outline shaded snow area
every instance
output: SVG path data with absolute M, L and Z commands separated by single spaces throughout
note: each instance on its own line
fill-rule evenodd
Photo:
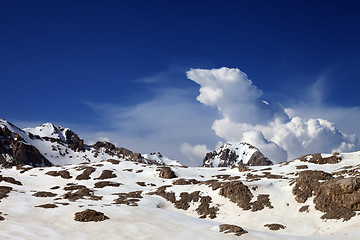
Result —
M 222 168 L 188 167 L 176 165 L 162 166 L 136 162 L 119 158 L 52 167 L 34 167 L 21 165 L 0 169 L 0 239 L 32 240 L 51 239 L 87 239 L 205 239 L 327 239 L 360 239 L 360 225 L 358 194 L 360 187 L 360 152 L 328 155 L 320 154 L 270 166 L 243 166 L 232 168 Z M 157 154 L 151 156 L 159 159 Z

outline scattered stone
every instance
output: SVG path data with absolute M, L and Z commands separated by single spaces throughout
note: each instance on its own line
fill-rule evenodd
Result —
M 63 179 L 68 179 L 72 178 L 70 174 L 67 170 L 62 170 L 58 172 L 60 177 L 65 178 Z
M 22 186 L 22 183 L 19 181 L 18 181 L 12 177 L 7 177 L 0 175 L 0 182 L 3 181 L 13 184 Z
M 63 170 L 59 171 L 50 171 L 44 174 L 52 176 L 55 176 L 53 177 L 59 176 L 65 179 L 69 179 L 73 177 L 70 176 L 70 173 L 66 170 Z
M 226 224 L 222 224 L 220 225 L 219 226 L 219 231 L 222 232 L 223 232 L 227 234 L 228 233 L 234 233 L 234 235 L 239 236 L 243 235 L 244 234 L 248 233 L 247 231 L 240 227 L 235 225 Z
M 79 199 L 86 199 L 83 197 L 88 197 L 88 199 L 97 201 L 102 199 L 102 196 L 95 196 L 93 191 L 85 187 L 83 188 L 81 188 L 74 192 L 70 191 L 66 193 L 63 195 L 63 199 L 67 199 L 70 201 L 75 201 Z
M 216 218 L 216 213 L 217 213 L 219 209 L 216 207 L 210 207 L 210 203 L 212 202 L 212 198 L 209 196 L 201 196 L 200 203 L 200 204 L 196 210 L 197 212 L 200 216 L 200 218 L 206 218 L 208 215 L 210 219 Z
M 173 185 L 189 185 L 198 184 L 199 182 L 198 180 L 194 179 L 187 179 L 181 178 L 179 179 L 178 179 L 174 181 L 173 180 Z
M 100 163 L 98 164 L 94 164 L 91 166 L 96 167 L 103 167 L 105 165 Z
M 265 224 L 264 227 L 268 227 L 270 229 L 268 230 L 276 231 L 281 229 L 285 229 L 287 227 L 281 224 L 274 223 L 272 224 Z
M 296 166 L 296 169 L 300 170 L 301 169 L 308 169 L 308 166 L 306 165 L 300 165 Z
M 31 170 L 32 168 L 31 166 L 22 164 L 18 164 L 17 166 L 16 164 L 16 169 L 21 171 L 19 172 L 22 174 L 26 172 L 27 171 Z
M 45 204 L 36 206 L 34 207 L 48 208 L 55 208 L 59 207 L 55 204 Z
M 176 201 L 175 193 L 173 192 L 166 192 L 166 188 L 171 187 L 170 185 L 160 186 L 155 192 L 147 193 L 150 195 L 158 195 L 169 201 L 174 204 L 175 207 L 179 209 L 187 210 L 190 206 L 190 202 L 199 202 L 200 200 L 200 204 L 197 208 L 196 211 L 200 216 L 200 218 L 205 218 L 208 216 L 212 219 L 216 217 L 216 214 L 219 209 L 216 207 L 210 207 L 210 202 L 211 204 L 212 200 L 210 196 L 200 196 L 200 191 L 192 192 L 193 193 L 182 192 L 180 195 L 180 199 Z
M 142 191 L 133 191 L 135 192 L 123 193 L 117 193 L 112 195 L 117 195 L 120 197 L 114 200 L 116 204 L 124 204 L 130 206 L 138 206 L 137 202 L 139 202 L 142 197 L 142 195 L 141 197 Z
M 94 188 L 103 188 L 109 186 L 113 187 L 117 187 L 123 184 L 115 182 L 107 181 L 99 181 L 101 182 L 96 182 L 94 186 Z
M 304 212 L 308 213 L 309 211 L 309 205 L 304 205 L 306 206 L 302 206 L 299 210 L 299 212 Z
M 102 174 L 97 178 L 94 179 L 99 180 L 112 178 L 116 178 L 118 176 L 112 172 L 114 171 L 108 170 L 103 170 Z
M 162 167 L 160 170 L 159 177 L 161 178 L 168 179 L 175 178 L 177 177 L 170 167 Z
M 273 208 L 269 199 L 269 195 L 261 194 L 257 196 L 257 200 L 256 201 L 252 203 L 252 209 L 251 209 L 253 212 L 262 210 L 266 207 L 271 208 L 269 209 Z
M 55 197 L 57 194 L 50 192 L 42 191 L 40 191 L 35 193 L 31 196 L 40 197 Z
M 175 193 L 173 192 L 166 192 L 166 188 L 171 187 L 171 185 L 166 185 L 159 187 L 155 192 L 151 192 L 147 194 L 150 195 L 157 195 L 162 197 L 168 201 L 171 201 L 169 202 L 174 203 L 176 199 L 175 197 Z
M 64 187 L 65 192 L 66 191 L 71 191 L 80 189 L 85 188 L 87 187 L 83 185 L 73 184 L 75 183 L 70 183 L 68 184 Z
M 178 201 L 174 201 L 174 206 L 179 209 L 187 210 L 190 206 L 189 202 L 198 202 L 200 198 L 200 191 L 196 191 L 191 193 L 184 192 L 180 193 L 180 198 Z
M 88 167 L 88 166 L 83 169 L 85 169 L 82 174 L 78 175 L 76 178 L 76 180 L 86 180 L 90 179 L 90 174 L 94 172 L 95 172 L 96 169 L 92 167 Z
M 145 187 L 146 185 L 146 183 L 144 182 L 136 182 L 136 184 L 138 184 L 140 186 Z
M 121 161 L 113 159 L 108 159 L 107 161 L 113 164 L 118 165 Z
M 110 218 L 103 214 L 105 213 L 100 212 L 90 209 L 83 210 L 85 211 L 75 213 L 74 221 L 86 222 L 95 221 L 95 222 L 102 221 L 109 219 Z
M 0 186 L 0 200 L 9 196 L 8 193 L 10 193 L 13 189 L 12 187 L 4 186 Z

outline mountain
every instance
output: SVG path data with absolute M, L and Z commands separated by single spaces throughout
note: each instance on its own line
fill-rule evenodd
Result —
M 263 166 L 272 165 L 273 163 L 267 158 L 255 147 L 250 144 L 242 142 L 237 144 L 233 143 L 226 143 L 219 147 L 219 149 L 215 151 L 207 153 L 203 161 L 203 167 L 231 167 L 247 165 L 248 166 Z
M 155 152 L 151 154 L 139 154 L 104 141 L 88 146 L 72 130 L 49 124 L 45 124 L 33 129 L 21 129 L 1 119 L 0 130 L 1 150 L 0 181 L 0 239 L 18 240 L 69 239 L 86 239 L 90 240 L 103 239 L 114 240 L 157 239 L 162 240 L 205 239 L 209 240 L 222 239 L 282 240 L 289 239 L 360 239 L 360 152 L 323 154 L 319 153 L 306 155 L 292 161 L 266 166 L 252 166 L 250 161 L 257 149 L 246 144 L 224 144 L 221 154 L 235 155 L 239 166 L 227 167 L 186 167 Z
M 143 155 L 139 153 L 135 153 L 127 149 L 121 147 L 117 147 L 113 144 L 108 142 L 98 142 L 92 145 L 85 144 L 83 139 L 80 139 L 78 135 L 68 128 L 54 125 L 50 123 L 46 123 L 38 127 L 21 129 L 17 127 L 13 124 L 0 118 L 0 164 L 4 166 L 15 166 L 21 164 L 31 165 L 35 167 L 44 166 L 72 164 L 79 164 L 85 162 L 97 162 L 109 159 L 124 159 L 141 163 L 162 165 L 169 164 L 176 164 L 181 165 L 177 162 L 162 156 L 160 153 L 156 154 Z

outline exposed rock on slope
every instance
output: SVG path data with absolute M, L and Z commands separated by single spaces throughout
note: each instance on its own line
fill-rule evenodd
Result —
M 149 236 L 162 240 L 171 238 L 179 240 L 187 239 L 190 231 L 196 239 L 205 238 L 210 240 L 219 239 L 235 239 L 243 233 L 247 239 L 312 239 L 318 237 L 325 239 L 359 239 L 360 209 L 360 153 L 341 153 L 342 162 L 322 164 L 296 160 L 270 166 L 246 166 L 243 172 L 235 168 L 199 168 L 176 166 L 167 167 L 140 163 L 124 159 L 59 166 L 43 167 L 23 167 L 0 168 L 0 207 L 2 212 L 4 230 L 0 232 L 1 239 L 18 234 L 16 226 L 22 225 L 22 238 L 30 239 L 34 226 L 41 226 L 42 231 L 36 231 L 37 240 L 48 239 L 50 232 L 67 239 L 73 239 L 80 234 L 90 240 L 101 239 L 105 225 L 112 229 L 107 232 L 107 239 L 115 240 L 121 238 L 143 239 Z M 166 169 L 176 173 L 176 178 L 161 178 L 160 169 Z M 85 223 L 89 221 L 100 221 L 107 219 L 104 223 Z M 84 221 L 81 225 L 81 234 L 76 221 Z M 180 226 L 174 234 L 174 226 Z M 143 231 L 138 231 L 137 226 L 141 226 Z M 120 224 L 121 228 L 112 227 Z
M 96 221 L 94 222 L 103 221 L 108 219 L 110 218 L 103 214 L 105 213 L 99 212 L 91 209 L 87 209 L 81 212 L 77 212 L 75 215 L 74 220 L 82 222 Z
M 23 130 L 17 129 L 14 125 L 10 124 L 4 125 L 5 121 L 1 119 L 0 124 L 0 165 L 7 166 L 13 166 L 22 164 L 36 166 L 44 166 L 42 165 L 50 166 L 51 164 L 45 157 L 41 155 L 41 154 L 37 148 L 33 146 L 28 144 L 19 134 L 10 130 L 9 127 L 12 127 L 20 132 Z
M 313 163 L 320 164 L 334 164 L 339 163 L 342 159 L 339 153 L 333 153 L 332 155 L 326 154 L 314 153 L 316 154 L 311 154 L 300 157 L 299 160 L 301 161 Z
M 203 160 L 203 167 L 229 167 L 246 165 L 253 166 L 263 166 L 272 165 L 273 163 L 267 158 L 255 147 L 247 143 L 231 144 L 233 143 L 226 143 L 220 147 L 217 151 L 210 152 L 206 154 L 205 158 Z
M 82 162 L 91 162 L 111 159 L 116 162 L 121 159 L 140 163 L 160 165 L 181 165 L 177 162 L 162 156 L 160 153 L 154 153 L 149 155 L 145 154 L 135 153 L 125 148 L 117 147 L 113 144 L 108 142 L 98 142 L 93 145 L 86 145 L 83 140 L 73 131 L 67 128 L 56 126 L 50 123 L 46 123 L 38 127 L 21 129 L 10 123 L 0 118 L 0 165 L 5 166 L 13 166 L 21 164 L 36 166 L 45 166 L 71 164 L 78 164 Z

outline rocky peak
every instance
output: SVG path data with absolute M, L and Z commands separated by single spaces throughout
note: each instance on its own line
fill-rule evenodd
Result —
M 250 144 L 243 142 L 239 143 L 226 143 L 219 148 L 219 149 L 212 152 L 207 153 L 203 161 L 203 167 L 229 167 L 246 165 L 253 166 L 261 166 L 272 165 L 273 163 L 267 158 L 255 147 Z
M 76 151 L 84 151 L 85 149 L 85 145 L 83 140 L 79 138 L 77 134 L 68 128 L 66 128 L 59 126 L 55 126 L 54 124 L 50 123 L 46 123 L 34 128 L 25 128 L 24 130 L 30 134 L 28 135 L 32 138 L 35 136 L 39 137 L 43 139 L 48 140 L 52 142 L 59 142 L 66 143 L 71 150 Z
M 11 126 L 7 121 L 1 123 L 0 134 L 0 164 L 6 167 L 9 166 L 13 166 L 23 164 L 34 166 L 41 166 L 45 165 L 50 166 L 51 164 L 38 150 L 38 149 L 33 146 L 28 144 L 19 134 L 10 130 L 7 126 L 16 127 L 11 124 Z M 6 122 L 6 125 L 4 124 Z

